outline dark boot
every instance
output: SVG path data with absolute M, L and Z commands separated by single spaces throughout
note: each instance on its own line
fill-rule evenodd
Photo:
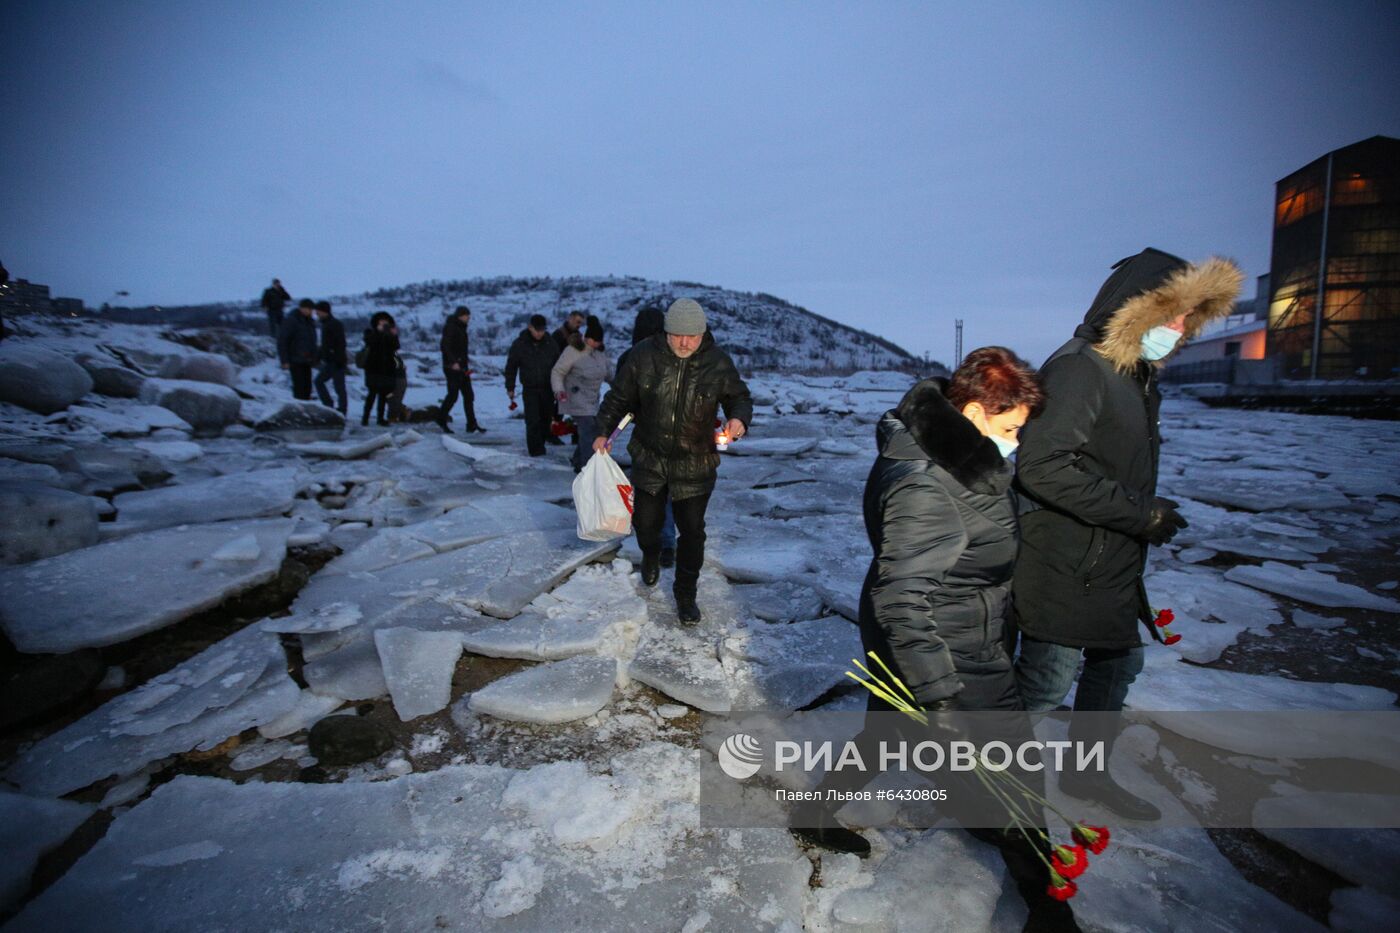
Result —
M 1084 775 L 1066 771 L 1060 778 L 1059 787 L 1063 793 L 1079 799 L 1097 802 L 1119 816 L 1136 821 L 1154 821 L 1161 818 L 1161 811 L 1150 802 L 1132 793 L 1115 782 L 1108 773 Z
M 676 601 L 678 619 L 682 624 L 693 625 L 701 621 L 702 615 L 698 607 L 696 600 L 698 585 L 698 572 L 685 570 L 677 568 L 673 588 L 673 594 Z
M 644 585 L 649 587 L 654 585 L 658 582 L 661 568 L 659 555 L 655 553 L 644 553 L 642 557 L 641 572 L 641 578 Z
M 436 423 L 444 434 L 454 434 L 450 427 L 446 418 L 440 416 L 436 419 Z
M 660 554 L 660 563 L 663 568 L 671 568 L 675 565 L 676 552 L 674 548 L 663 547 Z
M 984 829 L 968 829 L 972 836 L 997 847 L 1012 881 L 1029 911 L 1022 933 L 1079 933 L 1080 929 L 1069 904 L 1051 897 L 1048 892 L 1049 874 L 1047 867 L 1025 838 L 1018 833 Z
M 870 843 L 861 835 L 838 824 L 833 823 L 810 827 L 790 827 L 790 833 L 809 844 L 836 852 L 854 854 L 863 859 L 869 857 L 871 849 Z

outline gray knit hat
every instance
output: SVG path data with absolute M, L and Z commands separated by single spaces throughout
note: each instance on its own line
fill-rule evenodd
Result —
M 707 326 L 705 311 L 699 303 L 690 298 L 682 298 L 673 302 L 666 311 L 664 328 L 667 333 L 682 336 L 696 336 L 705 334 Z

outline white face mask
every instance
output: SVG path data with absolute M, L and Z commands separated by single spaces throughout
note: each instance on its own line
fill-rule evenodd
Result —
M 1149 330 L 1141 339 L 1142 358 L 1149 361 L 1154 361 L 1162 359 L 1173 350 L 1182 337 L 1181 333 L 1169 327 L 1159 325 Z
M 989 435 L 1004 459 L 1009 459 L 1018 447 L 1018 442 L 1007 438 L 995 435 Z

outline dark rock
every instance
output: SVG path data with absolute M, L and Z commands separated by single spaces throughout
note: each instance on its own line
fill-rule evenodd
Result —
M 324 765 L 351 765 L 370 760 L 382 755 L 394 746 L 393 736 L 386 727 L 373 721 L 355 716 L 340 715 L 328 717 L 317 722 L 311 729 L 308 736 L 309 753 Z
M 256 423 L 256 430 L 263 431 L 305 428 L 342 428 L 345 424 L 345 417 L 335 410 L 316 402 L 299 400 L 284 403 L 276 412 Z
M 189 380 L 149 379 L 143 385 L 140 397 L 143 402 L 160 406 L 172 411 L 199 432 L 218 432 L 238 420 L 241 404 L 239 394 L 225 385 Z
M 76 359 L 92 378 L 95 392 L 103 396 L 126 398 L 138 398 L 145 379 L 143 375 L 107 357 L 81 353 Z
M 61 655 L 34 656 L 22 659 L 0 684 L 0 734 L 48 719 L 89 696 L 105 676 L 107 666 L 97 650 L 88 649 Z

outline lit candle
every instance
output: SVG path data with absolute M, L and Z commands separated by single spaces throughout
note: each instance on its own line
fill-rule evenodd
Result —
M 729 444 L 730 439 L 727 433 L 723 431 L 720 431 L 715 434 L 716 449 L 720 451 L 726 451 Z

